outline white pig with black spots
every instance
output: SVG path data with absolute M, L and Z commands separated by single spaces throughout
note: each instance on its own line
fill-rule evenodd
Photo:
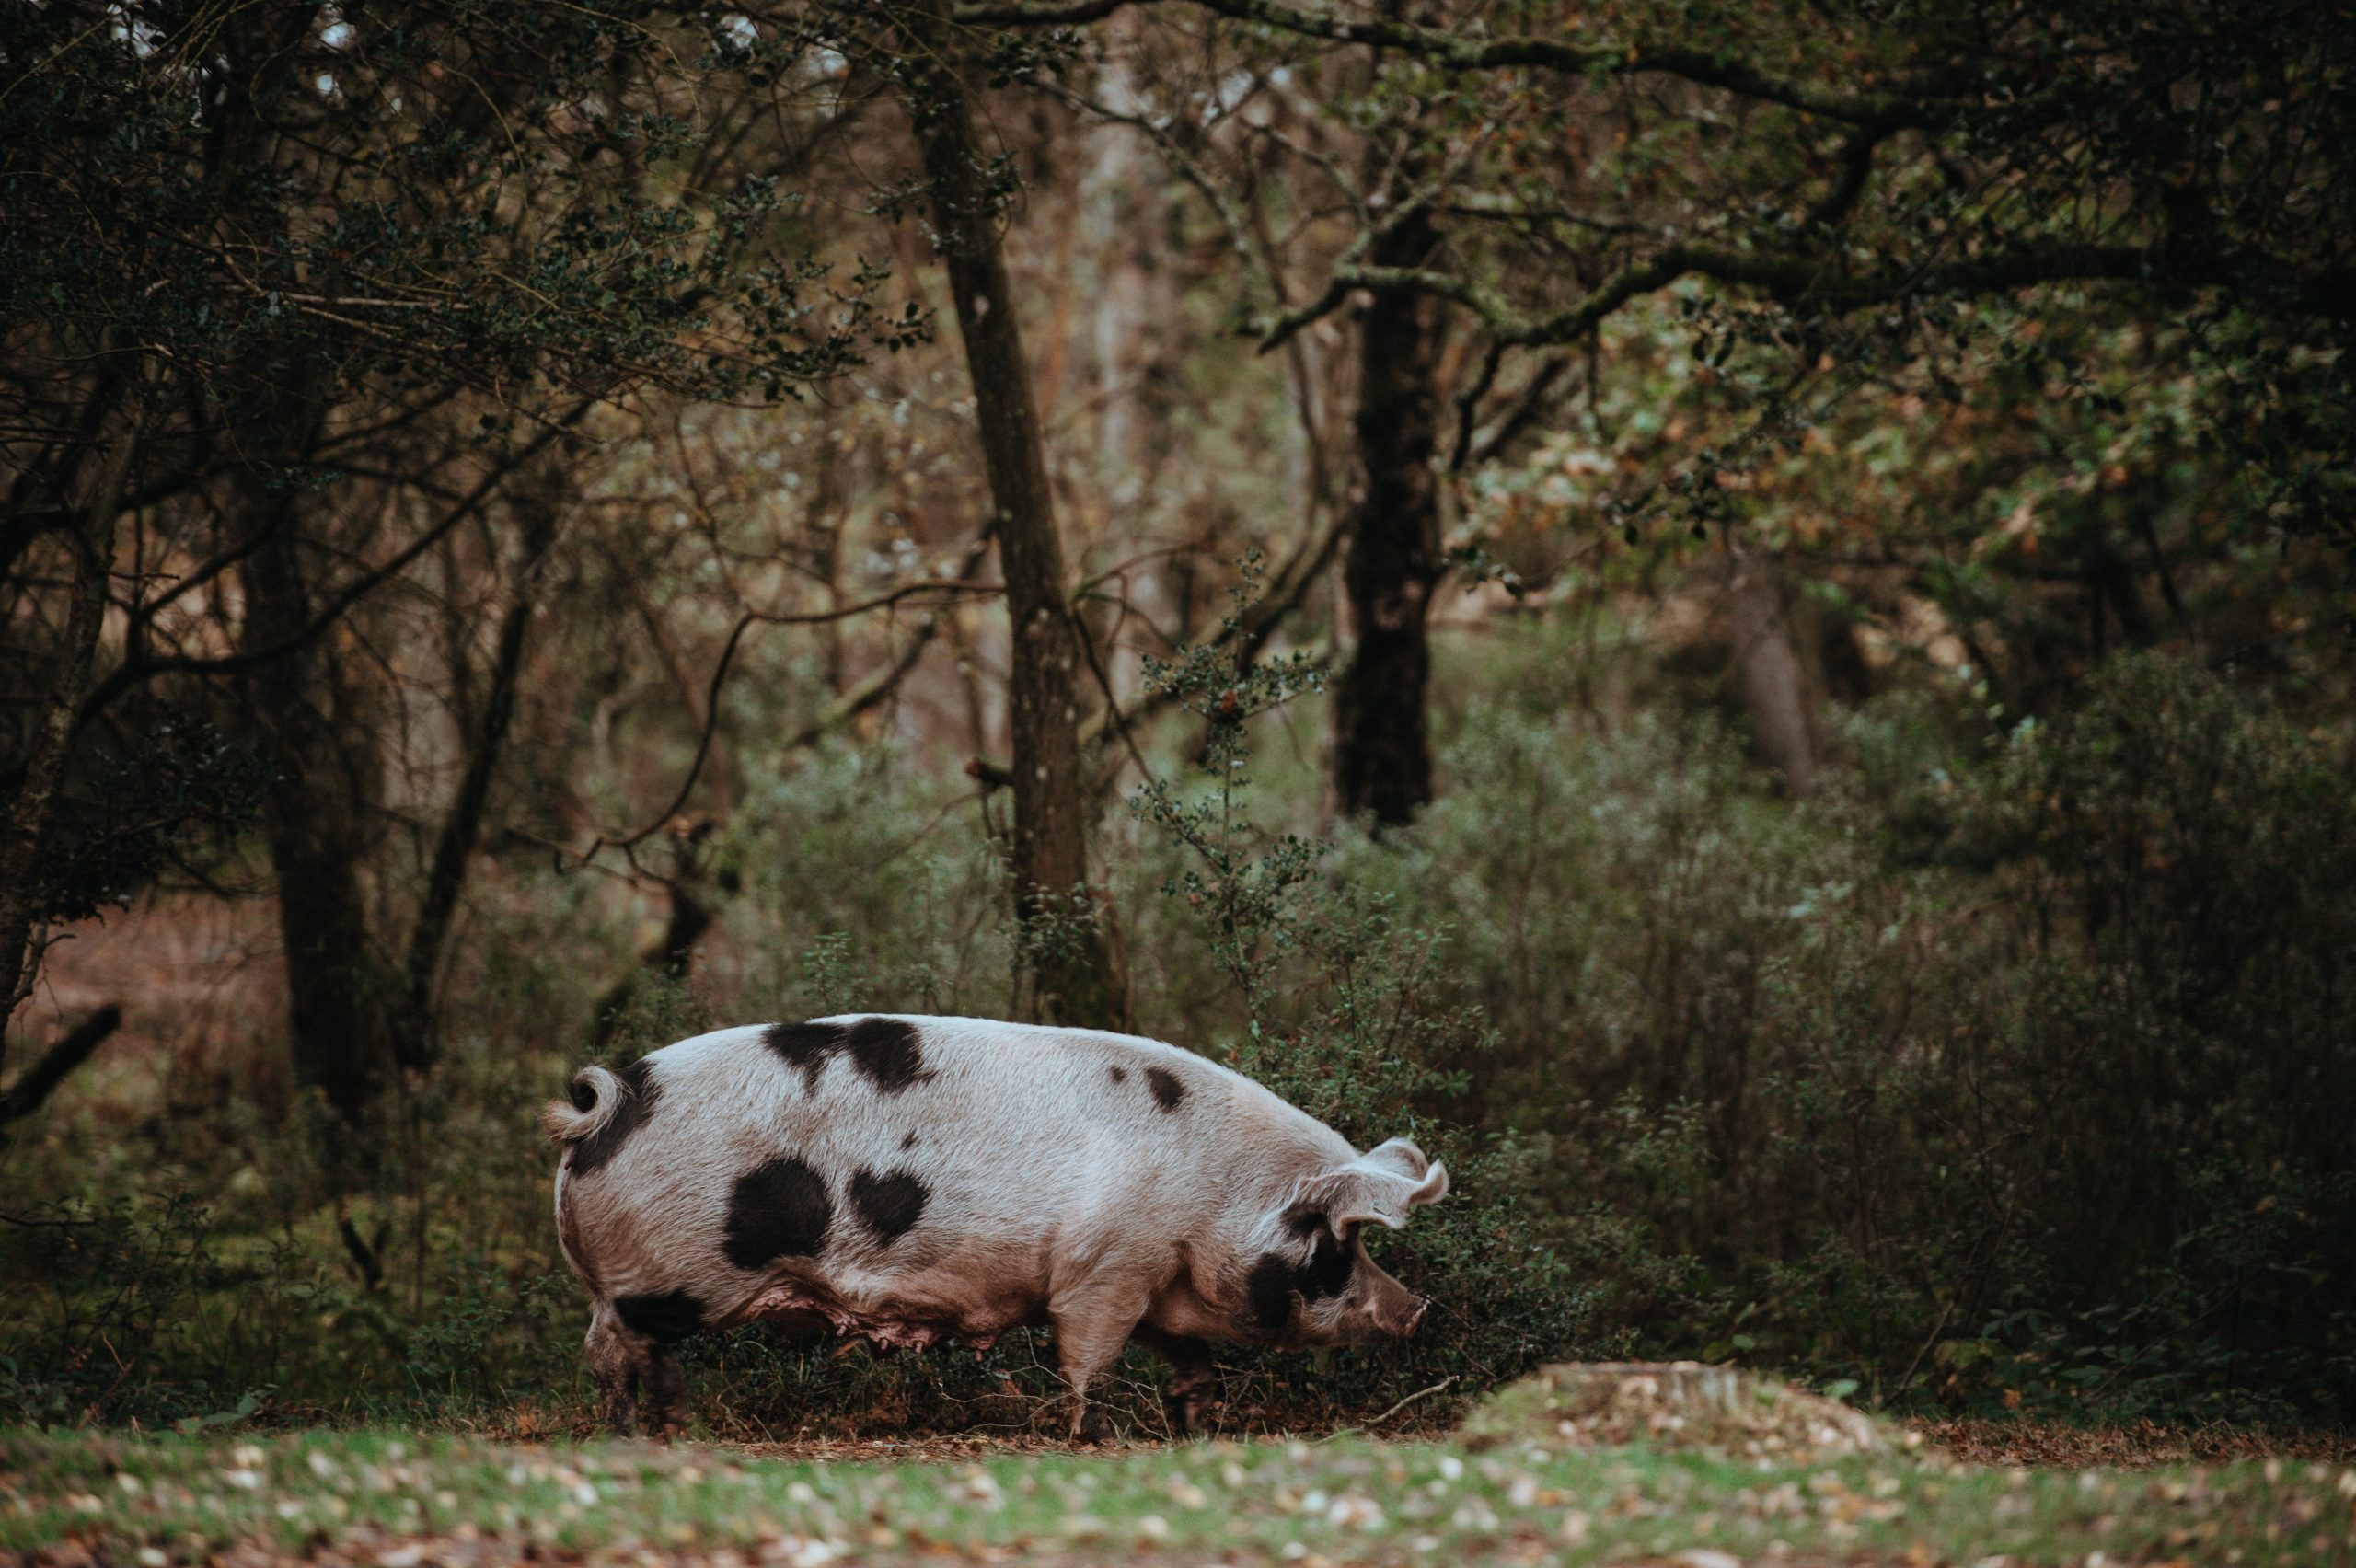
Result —
M 978 1350 L 1017 1326 L 1051 1325 L 1075 1436 L 1102 1441 L 1110 1426 L 1087 1392 L 1133 1338 L 1170 1360 L 1169 1414 L 1180 1431 L 1199 1424 L 1218 1394 L 1207 1342 L 1221 1339 L 1300 1349 L 1407 1337 L 1428 1306 L 1370 1260 L 1361 1240 L 1368 1223 L 1394 1228 L 1449 1190 L 1446 1170 L 1403 1138 L 1365 1151 L 1247 1078 L 1170 1044 L 1116 1033 L 952 1018 L 867 1015 L 720 1030 L 665 1047 L 619 1071 L 585 1066 L 542 1119 L 564 1147 L 554 1190 L 560 1242 L 595 1302 L 586 1346 L 609 1422 L 619 1431 L 676 1429 L 681 1382 L 669 1347 L 690 1335 L 760 1319 L 912 1349 L 953 1338 Z

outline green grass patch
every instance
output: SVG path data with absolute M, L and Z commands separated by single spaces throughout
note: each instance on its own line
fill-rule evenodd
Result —
M 783 1564 L 901 1558 L 940 1551 L 1029 1552 L 1060 1562 L 1126 1560 L 1141 1551 L 1311 1563 L 1542 1562 L 1573 1564 L 1713 1551 L 1732 1559 L 2047 1563 L 2237 1560 L 2248 1563 L 2345 1562 L 2356 1549 L 2356 1471 L 2278 1461 L 2135 1472 L 2005 1470 L 1967 1467 L 1934 1455 L 1884 1456 L 1805 1466 L 1635 1448 L 1560 1451 L 1527 1442 L 1472 1455 L 1449 1445 L 1391 1446 L 1348 1437 L 1320 1443 L 1205 1443 L 1103 1454 L 1014 1452 L 976 1461 L 817 1463 L 765 1458 L 722 1447 L 605 1442 L 507 1446 L 457 1435 L 381 1430 L 193 1437 L 44 1433 L 0 1431 L 0 1554 L 78 1544 L 144 1568 L 195 1562 L 235 1543 L 305 1553 L 326 1546 L 395 1568 L 434 1559 L 438 1540 L 469 1540 L 475 1554 L 740 1550 Z

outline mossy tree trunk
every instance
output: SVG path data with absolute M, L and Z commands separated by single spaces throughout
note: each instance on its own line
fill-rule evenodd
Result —
M 930 190 L 934 225 L 968 364 L 1012 632 L 1009 696 L 1013 801 L 1012 869 L 1017 917 L 1027 935 L 1041 1009 L 1059 1023 L 1092 1027 L 1124 1026 L 1126 996 L 1113 965 L 1088 875 L 1084 799 L 1079 740 L 1079 653 L 1041 430 L 1000 234 L 1004 191 L 975 131 L 969 68 L 941 9 L 935 9 L 914 54 L 929 63 L 912 73 L 909 104 Z

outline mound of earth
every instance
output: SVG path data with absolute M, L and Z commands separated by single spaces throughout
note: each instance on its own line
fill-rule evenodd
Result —
M 1836 1400 L 1729 1367 L 1680 1362 L 1665 1364 L 1619 1363 L 1551 1365 L 1497 1392 L 1469 1414 L 1461 1435 L 1466 1447 L 1475 1450 L 1518 1442 L 1591 1447 L 1643 1444 L 1805 1463 L 1846 1455 L 1881 1452 L 1920 1442 Z

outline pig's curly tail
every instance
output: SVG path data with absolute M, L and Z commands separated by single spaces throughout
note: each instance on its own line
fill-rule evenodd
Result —
M 570 1081 L 570 1101 L 547 1101 L 540 1113 L 541 1124 L 551 1138 L 570 1145 L 590 1136 L 602 1129 L 618 1111 L 626 1090 L 619 1077 L 606 1067 L 593 1065 L 582 1067 Z

